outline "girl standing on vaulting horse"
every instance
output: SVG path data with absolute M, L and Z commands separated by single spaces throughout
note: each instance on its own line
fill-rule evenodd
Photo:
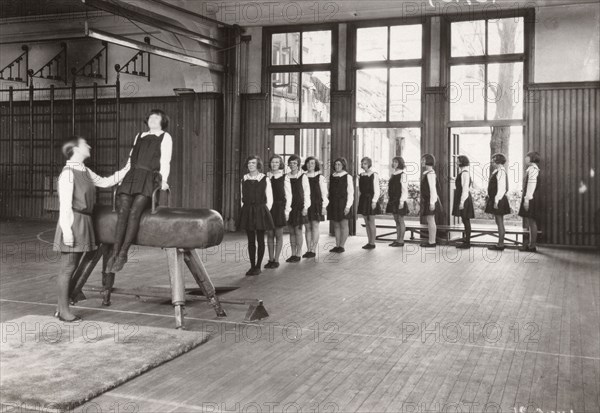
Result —
M 163 190 L 169 190 L 168 180 L 170 172 L 170 164 L 172 152 L 172 139 L 169 133 L 164 131 L 168 128 L 169 118 L 162 110 L 152 109 L 145 118 L 145 123 L 150 130 L 137 135 L 126 166 L 123 171 L 127 173 L 117 191 L 118 203 L 118 216 L 115 235 L 116 242 L 113 247 L 113 251 L 107 263 L 106 272 L 117 272 L 121 270 L 127 261 L 128 250 L 136 237 L 142 213 L 147 209 L 150 203 L 154 189 L 159 187 Z

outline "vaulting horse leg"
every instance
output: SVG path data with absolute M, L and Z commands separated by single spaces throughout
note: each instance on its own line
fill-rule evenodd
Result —
M 209 302 L 213 307 L 218 317 L 226 317 L 226 314 L 222 307 L 216 294 L 215 288 L 203 264 L 200 256 L 195 249 L 186 249 L 184 252 L 184 260 L 198 285 Z
M 184 317 L 185 295 L 184 273 L 183 262 L 184 264 L 183 252 L 176 248 L 167 248 L 166 251 L 168 262 L 168 266 L 172 298 L 172 304 L 174 308 L 176 324 L 176 328 L 180 329 L 184 329 Z

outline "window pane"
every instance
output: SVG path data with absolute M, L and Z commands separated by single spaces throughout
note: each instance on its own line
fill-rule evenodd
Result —
M 329 122 L 330 118 L 330 71 L 324 71 L 322 72 L 308 72 L 302 73 L 302 86 L 303 90 L 302 97 L 302 122 Z
M 274 135 L 274 153 L 278 154 L 282 154 L 285 153 L 285 146 L 284 135 Z
M 300 33 L 297 32 L 293 33 L 278 33 L 272 35 L 272 65 L 288 65 L 299 64 Z
M 305 32 L 302 34 L 303 38 L 302 46 L 303 50 L 302 58 L 303 64 L 312 63 L 331 63 L 331 54 L 332 46 L 331 31 L 327 31 L 319 31 Z
M 455 22 L 451 24 L 451 39 L 452 47 L 451 56 L 453 57 L 464 56 L 477 56 L 485 54 L 485 20 L 479 20 L 477 21 Z
M 295 153 L 295 135 L 285 135 L 285 148 L 284 153 L 290 155 Z
M 488 119 L 492 120 L 497 119 L 521 119 L 523 115 L 523 63 L 520 62 L 516 63 L 510 63 L 488 64 L 488 93 L 487 97 L 488 105 Z
M 387 82 L 387 69 L 365 69 L 363 70 L 357 70 L 356 75 L 357 92 L 356 99 L 356 121 L 386 121 Z
M 272 122 L 299 122 L 299 104 L 298 97 L 299 73 L 272 73 L 271 78 L 271 118 Z
M 421 67 L 410 67 L 408 68 L 398 68 L 390 69 L 390 121 L 418 121 L 421 117 Z
M 361 28 L 357 30 L 357 53 L 356 60 L 360 62 L 365 61 L 381 61 L 387 59 L 387 44 L 388 28 L 387 27 Z
M 328 180 L 330 173 L 331 134 L 330 129 L 301 129 L 300 134 L 300 145 L 299 154 L 303 161 L 309 156 L 314 156 L 319 160 L 322 174 Z
M 409 211 L 409 216 L 419 217 L 420 178 L 421 172 L 420 161 L 421 151 L 420 144 L 421 132 L 420 128 L 358 128 L 357 133 L 357 161 L 366 156 L 372 159 L 374 168 L 379 174 L 382 202 L 384 211 L 388 200 L 388 182 L 392 169 L 392 158 L 396 156 L 402 156 L 405 162 L 405 169 L 407 174 L 409 189 L 409 197 L 408 201 Z
M 484 120 L 484 75 L 485 65 L 461 65 L 451 67 L 451 81 L 449 91 L 449 97 L 451 109 L 451 120 Z
M 402 26 L 392 26 L 390 29 L 390 60 L 405 59 L 419 59 L 422 55 L 422 25 L 404 25 Z
M 523 18 L 509 18 L 505 19 L 500 19 L 488 20 L 488 54 L 498 54 L 523 53 L 524 47 L 523 26 L 524 28 Z

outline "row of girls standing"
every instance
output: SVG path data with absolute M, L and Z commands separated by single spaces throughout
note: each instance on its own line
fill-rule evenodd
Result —
M 293 155 L 288 158 L 289 173 L 284 172 L 285 166 L 283 158 L 276 154 L 269 159 L 269 172 L 264 175 L 262 161 L 258 156 L 249 156 L 246 161 L 248 172 L 243 178 L 241 183 L 242 205 L 238 227 L 246 231 L 248 239 L 248 250 L 251 267 L 245 275 L 252 276 L 260 274 L 265 252 L 265 234 L 267 238 L 269 259 L 264 268 L 272 269 L 280 267 L 279 260 L 283 247 L 283 230 L 287 226 L 289 231 L 291 255 L 285 262 L 292 263 L 300 262 L 302 258 L 314 258 L 319 244 L 320 232 L 320 223 L 328 219 L 333 223 L 336 245 L 329 251 L 335 253 L 343 253 L 349 230 L 348 220 L 354 199 L 353 181 L 347 170 L 347 161 L 343 158 L 339 158 L 334 161 L 334 171 L 329 180 L 329 185 L 321 172 L 319 160 L 314 157 L 308 157 L 303 164 L 299 156 Z M 307 252 L 301 256 L 305 236 Z

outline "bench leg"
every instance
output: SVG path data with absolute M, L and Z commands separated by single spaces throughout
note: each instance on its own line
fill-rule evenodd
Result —
M 185 304 L 185 288 L 183 270 L 183 263 L 184 261 L 182 252 L 175 248 L 168 248 L 166 251 L 167 256 L 172 298 L 172 304 L 174 308 L 176 328 L 180 329 L 184 329 L 184 316 L 183 312 Z
M 218 317 L 226 317 L 226 313 L 221 306 L 219 299 L 216 295 L 216 291 L 212 282 L 202 262 L 201 258 L 196 250 L 186 250 L 184 253 L 184 260 L 196 282 L 209 302 L 213 307 Z

